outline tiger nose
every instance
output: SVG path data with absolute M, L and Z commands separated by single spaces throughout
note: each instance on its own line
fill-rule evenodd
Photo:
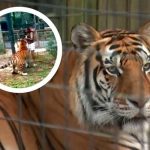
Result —
M 139 108 L 143 108 L 147 102 L 148 102 L 149 98 L 141 99 L 135 99 L 131 98 L 133 99 L 129 98 L 128 99 L 129 103 L 130 103 L 136 107 Z

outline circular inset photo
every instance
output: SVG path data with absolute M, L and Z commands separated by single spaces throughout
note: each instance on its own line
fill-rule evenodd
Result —
M 57 29 L 53 23 L 50 19 L 40 12 L 30 8 L 24 7 L 12 7 L 0 11 L 0 89 L 10 92 L 17 93 L 23 93 L 32 91 L 37 89 L 41 87 L 47 83 L 54 75 L 59 67 L 62 55 L 62 44 L 60 36 Z

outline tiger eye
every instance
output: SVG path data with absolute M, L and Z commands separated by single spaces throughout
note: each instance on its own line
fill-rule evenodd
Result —
M 114 74 L 117 70 L 118 69 L 114 66 L 110 66 L 112 67 L 108 67 L 107 69 L 109 72 Z
M 150 63 L 146 63 L 143 67 L 144 71 L 148 71 L 150 68 Z
M 107 68 L 106 68 L 108 72 L 112 74 L 117 75 L 118 75 L 119 77 L 120 73 L 117 67 L 115 66 L 111 66 Z

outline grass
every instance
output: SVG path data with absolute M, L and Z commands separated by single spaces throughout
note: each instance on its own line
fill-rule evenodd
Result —
M 51 32 L 49 36 L 48 41 L 46 48 L 49 53 L 54 57 L 58 56 L 57 55 L 57 44 L 54 34 Z
M 17 88 L 22 88 L 29 87 L 41 81 L 48 75 L 52 68 L 54 63 L 51 63 L 55 61 L 55 59 L 51 54 L 47 53 L 43 55 L 37 55 L 36 58 L 36 62 L 37 66 L 29 68 L 26 68 L 26 72 L 29 74 L 26 76 L 22 76 L 18 74 L 17 75 L 13 75 L 10 73 L 5 74 L 5 75 L 1 81 L 1 83 L 10 87 Z

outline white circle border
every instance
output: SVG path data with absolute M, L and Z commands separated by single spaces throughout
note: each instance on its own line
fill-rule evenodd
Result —
M 23 12 L 30 13 L 37 16 L 38 17 L 45 21 L 52 30 L 55 36 L 55 37 L 57 44 L 57 55 L 54 66 L 53 67 L 50 71 L 50 73 L 41 81 L 30 87 L 22 88 L 15 88 L 9 87 L 0 83 L 0 89 L 1 89 L 8 92 L 17 93 L 25 93 L 30 92 L 36 90 L 40 88 L 49 82 L 55 74 L 60 64 L 62 56 L 62 44 L 61 39 L 59 33 L 57 29 L 50 19 L 46 16 L 40 12 L 34 9 L 27 7 L 9 7 L 11 8 L 7 8 L 0 11 L 0 17 L 9 13 L 16 12 Z

